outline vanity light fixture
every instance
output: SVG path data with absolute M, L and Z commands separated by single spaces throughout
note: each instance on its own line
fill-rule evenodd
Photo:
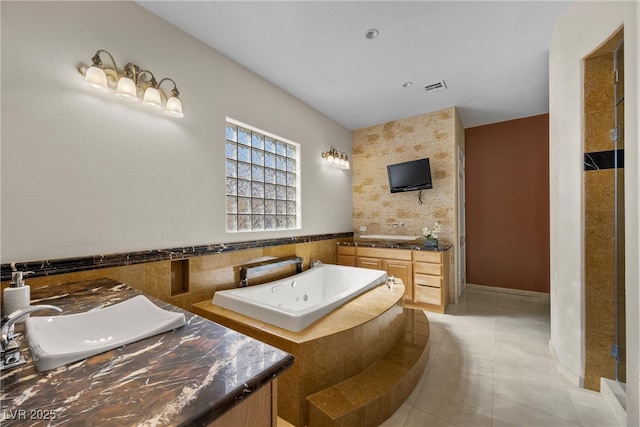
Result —
M 339 152 L 338 150 L 333 147 L 328 151 L 322 153 L 322 157 L 328 164 L 339 167 L 345 169 L 350 169 L 350 164 L 349 159 L 347 154 L 343 152 Z
M 83 72 L 84 67 L 79 68 L 80 73 L 84 75 L 84 82 L 103 92 L 114 92 L 117 97 L 127 100 L 136 102 L 141 101 L 143 105 L 152 109 L 159 110 L 163 109 L 165 114 L 174 117 L 183 117 L 182 107 L 177 86 L 174 80 L 170 78 L 164 78 L 157 82 L 152 72 L 141 68 L 137 64 L 127 63 L 122 70 L 119 70 L 112 55 L 108 51 L 99 49 L 92 59 L 92 64 Z M 166 80 L 174 85 L 169 96 L 162 90 L 161 86 Z M 113 64 L 113 68 L 105 66 L 100 56 L 102 54 L 107 54 Z

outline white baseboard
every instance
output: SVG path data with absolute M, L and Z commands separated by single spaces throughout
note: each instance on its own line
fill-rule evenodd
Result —
M 552 344 L 551 340 L 549 340 L 549 349 L 552 356 L 553 362 L 557 371 L 561 374 L 574 385 L 577 387 L 582 388 L 584 387 L 584 378 L 582 377 L 563 365 L 559 360 L 556 353 L 555 349 Z
M 619 424 L 623 426 L 627 425 L 626 404 L 626 390 L 621 384 L 614 380 L 603 378 L 601 378 L 600 385 L 600 392 L 604 399 L 616 418 Z
M 550 294 L 547 293 L 531 291 L 515 289 L 489 286 L 466 283 L 466 290 L 472 292 L 476 291 L 489 292 L 509 294 L 514 295 L 523 296 L 540 300 L 542 302 L 550 302 Z

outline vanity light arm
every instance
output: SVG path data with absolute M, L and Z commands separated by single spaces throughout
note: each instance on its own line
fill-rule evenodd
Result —
M 174 84 L 173 85 L 174 87 L 171 92 L 173 94 L 171 95 L 177 97 L 179 96 L 179 92 L 177 88 L 177 86 L 174 80 L 170 78 L 162 78 L 156 87 L 159 88 L 165 80 L 169 81 Z
M 108 55 L 112 62 L 116 73 L 119 74 L 117 65 L 116 64 L 115 60 L 111 54 L 107 51 L 102 49 L 99 49 L 96 53 L 92 59 L 93 63 L 93 65 L 97 66 L 100 68 L 104 69 L 103 63 L 100 57 L 100 53 L 105 53 Z
M 147 74 L 151 75 L 151 79 L 147 82 L 150 87 L 156 88 L 159 86 L 155 78 L 155 77 L 151 71 L 144 69 L 146 70 L 139 70 L 137 74 L 137 75 L 139 79 L 139 76 L 146 73 Z

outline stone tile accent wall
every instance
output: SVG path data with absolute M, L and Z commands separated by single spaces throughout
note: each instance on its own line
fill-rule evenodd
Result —
M 423 226 L 433 226 L 436 220 L 441 222 L 440 242 L 447 245 L 455 245 L 458 239 L 457 228 L 457 144 L 462 144 L 457 139 L 456 129 L 461 126 L 455 107 L 441 110 L 353 131 L 352 145 L 353 225 L 356 237 L 362 225 L 368 228 L 366 234 L 388 234 L 421 235 Z M 418 203 L 418 191 L 390 194 L 386 165 L 419 159 L 426 157 L 430 159 L 433 188 L 422 191 L 423 204 Z M 457 273 L 452 273 L 452 291 L 457 288 Z M 453 272 L 457 272 L 455 256 Z

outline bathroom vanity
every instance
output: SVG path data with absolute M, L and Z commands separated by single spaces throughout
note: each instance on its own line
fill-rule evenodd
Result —
M 386 271 L 388 275 L 402 280 L 405 285 L 404 306 L 411 308 L 424 309 L 437 312 L 444 313 L 448 305 L 449 295 L 450 247 L 440 246 L 433 248 L 427 248 L 415 242 L 403 242 L 379 240 L 377 241 L 356 239 L 352 242 L 338 242 L 338 264 L 382 270 Z
M 163 426 L 186 425 L 236 425 L 273 426 L 277 425 L 276 378 L 293 364 L 293 356 L 276 348 L 154 298 L 148 297 L 155 304 L 166 310 L 184 313 L 187 323 L 178 329 L 138 341 L 74 363 L 44 372 L 37 371 L 28 351 L 26 339 L 22 339 L 23 354 L 27 360 L 27 364 L 1 372 L 0 422 L 3 426 L 42 425 L 150 425 Z M 111 279 L 102 279 L 32 289 L 31 304 L 54 304 L 63 309 L 63 314 L 78 313 L 118 303 L 140 295 L 139 291 Z

